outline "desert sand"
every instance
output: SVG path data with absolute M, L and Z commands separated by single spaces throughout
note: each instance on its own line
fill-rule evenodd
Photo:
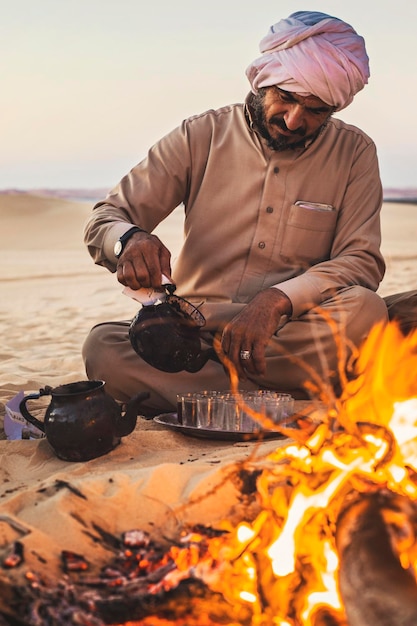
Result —
M 239 507 L 238 489 L 231 479 L 218 492 L 180 513 L 177 508 L 181 503 L 211 491 L 213 485 L 221 483 L 234 462 L 248 460 L 255 463 L 286 440 L 271 440 L 261 443 L 212 441 L 187 437 L 140 418 L 135 431 L 123 439 L 121 445 L 105 456 L 83 463 L 72 463 L 58 460 L 46 440 L 6 440 L 0 441 L 0 557 L 11 543 L 18 539 L 27 545 L 25 567 L 37 567 L 46 562 L 48 570 L 56 575 L 59 568 L 58 553 L 60 549 L 88 551 L 92 544 L 85 531 L 95 521 L 112 533 L 155 523 L 174 532 L 181 520 L 212 521 L 235 514 Z M 91 210 L 91 204 L 21 194 L 0 195 L 0 216 L 2 247 L 0 326 L 2 341 L 0 352 L 0 429 L 3 422 L 6 403 L 20 391 L 36 391 L 41 387 L 85 379 L 80 347 L 90 328 L 99 321 L 130 318 L 137 312 L 137 304 L 122 294 L 122 288 L 108 271 L 94 265 L 82 242 L 83 226 Z M 388 269 L 379 293 L 385 295 L 417 288 L 417 205 L 387 202 L 382 210 L 383 247 Z M 171 249 L 174 260 L 181 244 L 182 217 L 179 209 L 156 231 Z M 21 575 L 22 568 L 8 574 L 10 580 Z M 0 611 L 8 608 L 0 600 Z

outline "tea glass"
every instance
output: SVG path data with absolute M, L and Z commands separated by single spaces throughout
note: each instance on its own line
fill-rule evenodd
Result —
M 261 419 L 266 418 L 275 424 L 283 426 L 293 412 L 294 406 L 294 400 L 291 395 L 267 390 L 259 390 L 255 391 L 239 391 L 235 393 L 228 391 L 205 391 L 177 394 L 178 420 L 181 425 L 202 429 L 252 433 L 267 429 Z
M 197 427 L 197 402 L 196 393 L 192 392 L 188 392 L 190 393 L 177 394 L 177 409 L 178 423 L 189 426 L 193 427 Z

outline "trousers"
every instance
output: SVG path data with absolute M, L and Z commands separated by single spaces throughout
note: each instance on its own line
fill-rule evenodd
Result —
M 265 375 L 239 381 L 239 389 L 250 390 L 262 388 L 291 393 L 297 400 L 311 397 L 308 384 L 331 385 L 335 392 L 339 389 L 341 360 L 344 367 L 368 334 L 374 324 L 388 320 L 388 311 L 384 300 L 374 292 L 359 286 L 352 286 L 342 290 L 321 305 L 286 323 L 273 335 L 266 349 L 266 360 L 267 366 Z M 105 380 L 107 392 L 122 403 L 141 391 L 148 391 L 151 397 L 142 404 L 143 415 L 150 417 L 161 413 L 176 411 L 176 395 L 181 393 L 205 390 L 226 390 L 230 388 L 230 371 L 220 362 L 209 360 L 200 371 L 192 373 L 184 371 L 169 373 L 157 370 L 142 359 L 132 348 L 128 334 L 130 320 L 101 323 L 93 327 L 85 341 L 82 352 L 88 379 Z M 236 314 L 236 305 L 231 303 L 229 319 Z M 221 307 L 223 320 L 228 307 L 223 303 Z M 215 303 L 212 307 L 216 319 Z

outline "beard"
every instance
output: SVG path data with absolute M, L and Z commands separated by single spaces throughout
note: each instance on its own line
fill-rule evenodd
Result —
M 268 129 L 268 123 L 265 117 L 265 110 L 264 103 L 266 88 L 260 88 L 256 94 L 250 92 L 247 100 L 247 104 L 251 111 L 254 122 L 259 133 L 267 142 L 268 147 L 273 150 L 279 152 L 289 150 L 296 150 L 300 148 L 305 148 L 306 140 L 313 141 L 327 124 L 328 120 L 312 135 L 307 136 L 305 131 L 302 128 L 290 131 L 287 127 L 283 118 L 276 116 L 272 117 L 269 123 L 287 132 L 292 134 L 288 136 L 280 135 L 276 138 L 272 137 Z

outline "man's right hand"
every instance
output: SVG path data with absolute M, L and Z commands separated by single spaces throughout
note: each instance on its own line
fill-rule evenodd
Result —
M 129 238 L 121 255 L 118 260 L 117 267 L 117 279 L 123 285 L 135 290 L 144 287 L 160 288 L 163 274 L 170 279 L 171 277 L 170 252 L 156 235 L 150 234 L 142 231 L 135 233 Z

